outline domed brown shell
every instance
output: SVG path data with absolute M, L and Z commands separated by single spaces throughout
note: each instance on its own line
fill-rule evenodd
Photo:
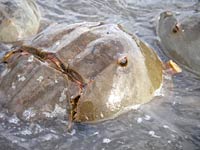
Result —
M 104 24 L 97 22 L 86 22 L 71 25 L 59 24 L 51 26 L 36 36 L 26 45 L 30 46 L 23 46 L 5 56 L 7 66 L 3 73 L 1 73 L 0 84 L 1 103 L 12 112 L 16 112 L 21 116 L 27 118 L 39 118 L 51 115 L 55 116 L 62 110 L 71 115 L 73 121 L 99 121 L 112 118 L 134 106 L 140 104 L 148 103 L 153 97 L 156 91 L 161 87 L 162 81 L 162 64 L 156 53 L 143 42 L 136 37 L 128 34 L 119 25 L 111 24 Z M 27 117 L 26 112 L 33 112 Z

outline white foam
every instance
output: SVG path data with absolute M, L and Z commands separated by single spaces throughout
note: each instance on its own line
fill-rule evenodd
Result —
M 16 140 L 12 140 L 12 143 L 17 144 L 19 142 Z
M 145 115 L 144 119 L 146 120 L 150 120 L 151 118 L 151 116 L 147 115 Z
M 89 136 L 94 136 L 99 134 L 98 130 L 97 132 L 95 132 Z
M 169 129 L 169 126 L 165 125 L 162 126 L 166 129 Z
M 9 123 L 18 124 L 20 120 L 19 119 L 16 115 L 15 113 L 11 118 L 10 117 L 8 121 Z
M 41 139 L 43 141 L 49 141 L 53 139 L 58 139 L 58 136 L 53 134 L 48 134 L 44 135 Z
M 142 123 L 143 119 L 139 117 L 137 120 L 138 125 L 139 124 Z
M 36 128 L 35 129 L 34 134 L 36 134 L 40 133 L 44 130 L 40 125 L 36 124 Z
M 74 128 L 69 134 L 72 136 L 76 134 L 76 130 Z
M 107 144 L 111 142 L 111 139 L 107 138 L 104 138 L 102 142 L 103 143 Z
M 4 113 L 0 113 L 0 118 L 5 118 L 5 114 Z
M 171 141 L 169 140 L 166 142 L 169 144 L 171 144 Z
M 172 104 L 173 106 L 177 104 L 176 101 L 175 102 L 174 100 Z
M 20 134 L 25 135 L 31 135 L 32 133 L 30 130 L 26 129 L 20 132 L 22 133 Z
M 172 132 L 176 132 L 176 131 L 172 129 L 167 125 L 163 125 L 163 128 L 171 130 Z
M 23 117 L 27 120 L 28 120 L 35 116 L 36 114 L 35 110 L 31 107 L 31 108 L 28 109 L 23 112 Z
M 149 135 L 151 135 L 151 136 L 156 138 L 160 138 L 160 136 L 156 135 L 154 131 L 149 131 Z

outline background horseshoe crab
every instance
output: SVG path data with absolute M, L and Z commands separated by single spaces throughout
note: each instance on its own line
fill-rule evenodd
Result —
M 40 24 L 40 12 L 37 5 L 34 0 L 1 0 L 0 3 L 0 42 L 15 42 L 21 39 L 23 39 L 35 34 L 38 32 Z
M 8 113 L 1 109 L 0 116 L 0 139 L 1 145 L 0 149 L 19 150 L 23 150 L 38 149 L 43 150 L 48 149 L 56 149 L 60 150 L 69 149 L 73 150 L 80 149 L 103 149 L 110 150 L 115 149 L 152 150 L 154 149 L 169 150 L 175 149 L 180 150 L 198 150 L 200 146 L 199 139 L 199 111 L 200 106 L 199 101 L 199 92 L 200 82 L 189 71 L 185 71 L 181 74 L 174 77 L 174 88 L 166 87 L 167 93 L 164 95 L 160 94 L 152 101 L 146 105 L 144 105 L 137 109 L 124 114 L 111 121 L 107 121 L 93 125 L 75 124 L 72 134 L 66 133 L 66 122 L 62 119 L 58 119 L 48 120 L 35 124 L 22 121 L 14 115 Z M 136 1 L 122 0 L 109 1 L 93 0 L 86 1 L 78 0 L 73 2 L 64 0 L 57 1 L 53 0 L 37 1 L 41 9 L 43 16 L 42 20 L 61 22 L 65 21 L 69 24 L 86 21 L 103 21 L 109 23 L 121 23 L 132 33 L 134 33 L 152 46 L 164 61 L 168 59 L 163 53 L 162 50 L 156 41 L 155 28 L 154 22 L 159 14 L 165 10 L 169 10 L 187 15 L 199 13 L 199 5 L 196 0 L 186 0 L 180 1 L 168 0 L 164 1 L 160 0 L 140 0 Z M 0 51 L 1 57 L 5 51 Z M 1 47 L 2 50 L 7 48 Z
M 167 55 L 173 59 L 174 59 L 180 64 L 181 64 L 187 68 L 191 71 L 199 75 L 200 75 L 200 20 L 200 15 L 198 14 L 193 14 L 190 16 L 182 16 L 182 18 L 178 19 L 176 18 L 175 14 L 172 13 L 174 12 L 167 11 L 162 13 L 161 13 L 158 25 L 158 29 L 157 31 L 160 38 L 163 49 L 166 54 Z M 180 18 L 181 16 L 183 14 L 180 14 Z

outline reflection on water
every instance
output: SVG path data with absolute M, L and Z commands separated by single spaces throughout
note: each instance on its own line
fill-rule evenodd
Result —
M 185 70 L 183 73 L 173 77 L 174 84 L 166 85 L 164 95 L 156 96 L 152 102 L 142 106 L 137 110 L 133 110 L 115 119 L 96 124 L 75 124 L 74 129 L 71 134 L 66 132 L 66 121 L 57 119 L 52 120 L 47 120 L 43 122 L 33 123 L 22 122 L 15 115 L 6 113 L 2 110 L 0 113 L 0 149 L 5 150 L 21 150 L 25 149 L 40 150 L 52 150 L 56 149 L 60 150 L 71 149 L 92 149 L 105 150 L 109 149 L 142 150 L 156 150 L 160 149 L 165 150 L 198 150 L 200 146 L 200 80 Z M 165 61 L 167 57 L 163 55 L 162 51 L 159 46 L 155 34 L 156 19 L 163 10 L 172 10 L 178 14 L 185 15 L 199 13 L 200 5 L 194 0 L 184 0 L 180 1 L 176 0 L 112 0 L 56 0 L 37 0 L 42 11 L 43 17 L 42 23 L 43 27 L 54 22 L 63 22 L 72 23 L 86 21 L 98 21 L 119 23 L 126 27 L 128 31 L 137 35 L 145 41 L 156 50 L 160 57 Z M 6 50 L 8 46 L 1 46 L 1 56 Z

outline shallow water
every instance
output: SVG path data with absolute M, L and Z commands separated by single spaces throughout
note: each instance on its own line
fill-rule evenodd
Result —
M 184 72 L 173 77 L 174 84 L 166 84 L 165 90 L 157 96 L 149 103 L 142 106 L 136 110 L 132 110 L 127 113 L 120 116 L 115 119 L 96 124 L 75 124 L 74 128 L 71 134 L 66 132 L 66 120 L 50 119 L 42 122 L 34 123 L 20 121 L 15 115 L 9 114 L 4 112 L 0 112 L 0 149 L 5 150 L 66 150 L 87 149 L 110 150 L 115 149 L 122 150 L 200 150 L 200 80 L 189 72 L 184 70 Z M 37 0 L 43 15 L 42 24 L 43 28 L 54 22 L 64 22 L 71 23 L 87 21 L 99 21 L 117 23 L 121 24 L 131 33 L 133 33 L 145 41 L 156 50 L 160 57 L 164 62 L 168 59 L 163 53 L 158 43 L 158 39 L 155 32 L 156 20 L 161 12 L 165 10 L 171 10 L 181 15 L 190 15 L 194 13 L 200 13 L 200 5 L 194 0 L 183 0 L 181 1 L 175 0 L 103 0 L 53 0 Z M 2 47 L 1 55 L 5 52 L 8 46 L 6 45 Z M 171 79 L 166 79 L 167 83 Z

